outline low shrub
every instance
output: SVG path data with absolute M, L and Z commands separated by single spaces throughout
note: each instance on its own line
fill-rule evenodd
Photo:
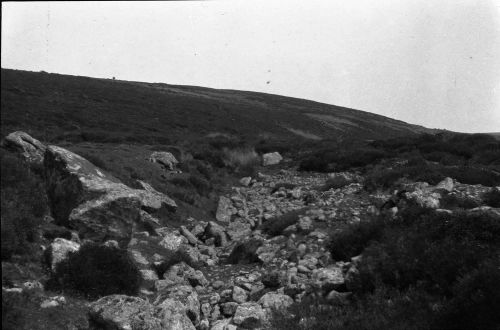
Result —
M 386 225 L 384 219 L 381 217 L 374 219 L 351 224 L 344 229 L 333 234 L 330 239 L 329 248 L 332 258 L 336 260 L 349 261 L 353 257 L 359 255 L 371 242 L 380 238 Z
M 234 247 L 227 259 L 227 263 L 232 264 L 248 264 L 253 263 L 260 262 L 256 252 L 258 248 L 262 245 L 262 241 L 254 239 L 240 243 Z
M 457 212 L 451 215 L 425 211 L 419 214 L 412 212 L 403 215 L 399 221 L 386 228 L 381 239 L 372 243 L 363 253 L 363 262 L 360 267 L 361 276 L 367 281 L 363 286 L 367 289 L 375 287 L 377 282 L 401 289 L 416 285 L 422 286 L 430 292 L 442 295 L 450 295 L 453 286 L 461 275 L 474 270 L 482 263 L 495 257 L 499 252 L 500 223 L 495 215 Z
M 295 210 L 273 218 L 269 219 L 260 226 L 260 229 L 265 233 L 271 236 L 277 236 L 282 234 L 284 229 L 285 229 L 289 226 L 296 224 L 299 219 L 299 216 L 305 214 L 305 209 L 301 209 L 299 210 Z
M 442 208 L 449 209 L 461 208 L 462 209 L 471 209 L 480 206 L 480 204 L 478 201 L 462 196 L 461 196 L 454 194 L 445 194 L 440 200 L 440 204 Z
M 460 278 L 453 288 L 453 296 L 445 305 L 436 318 L 435 324 L 441 329 L 469 329 L 473 330 L 492 329 L 497 329 L 500 322 L 500 314 L 497 312 L 500 307 L 500 262 L 489 262 L 481 265 L 473 271 Z
M 89 329 L 88 316 L 88 302 L 83 300 L 66 297 L 66 303 L 55 307 L 47 308 L 41 308 L 40 303 L 48 298 L 34 290 L 26 290 L 21 293 L 11 292 L 2 292 L 2 329 L 7 330 L 47 329 L 55 330 L 76 329 Z
M 283 188 L 283 189 L 290 190 L 295 188 L 297 184 L 287 183 L 281 182 L 283 183 L 277 183 L 271 190 L 271 194 L 272 194 L 278 191 Z
M 84 158 L 90 162 L 97 167 L 103 169 L 103 170 L 107 170 L 106 164 L 104 160 L 99 157 L 98 155 L 94 154 L 84 153 L 80 153 L 80 156 Z
M 113 294 L 117 294 L 136 295 L 138 291 L 141 281 L 141 277 L 138 269 L 125 250 L 113 247 L 103 246 L 92 244 L 87 244 L 82 246 L 80 250 L 69 255 L 67 259 L 58 264 L 54 274 L 50 281 L 49 288 L 68 290 L 80 293 L 89 298 L 96 298 Z
M 359 146 L 352 149 L 339 148 L 334 150 L 322 150 L 311 155 L 302 160 L 299 166 L 299 170 L 304 171 L 328 172 L 348 170 L 354 168 L 360 168 L 367 165 L 371 165 L 384 158 L 390 157 L 390 153 L 382 150 L 366 146 Z
M 279 330 L 306 330 L 310 329 L 327 330 L 356 330 L 389 329 L 397 330 L 402 329 L 428 329 L 432 319 L 433 313 L 428 304 L 429 297 L 424 293 L 413 290 L 402 292 L 389 288 L 381 287 L 372 294 L 354 299 L 343 305 L 332 304 L 324 298 L 307 297 L 300 302 L 294 304 L 286 311 L 274 311 L 271 318 L 271 328 Z
M 189 183 L 193 186 L 200 195 L 204 195 L 208 194 L 211 190 L 211 186 L 209 182 L 205 179 L 199 176 L 194 175 L 190 175 L 188 178 Z
M 337 189 L 342 188 L 352 183 L 353 181 L 348 179 L 343 176 L 336 176 L 328 179 L 325 183 L 320 189 L 322 191 L 327 191 L 331 189 Z
M 485 204 L 492 207 L 500 207 L 500 190 L 495 188 L 493 188 L 493 189 L 483 195 L 483 199 Z
M 15 254 L 26 256 L 28 257 L 33 256 L 33 250 L 39 237 L 39 228 L 43 221 L 43 217 L 48 209 L 44 179 L 38 174 L 42 170 L 28 166 L 25 162 L 16 155 L 2 151 L 1 158 L 1 245 L 1 256 L 2 260 L 8 260 Z

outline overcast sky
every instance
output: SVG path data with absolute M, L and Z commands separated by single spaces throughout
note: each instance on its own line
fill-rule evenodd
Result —
M 468 132 L 500 132 L 500 0 L 416 0 L 288 1 L 141 2 L 137 3 L 114 2 L 2 3 L 2 67 L 38 71 L 130 80 L 257 91 L 303 98 L 372 112 L 428 127 Z

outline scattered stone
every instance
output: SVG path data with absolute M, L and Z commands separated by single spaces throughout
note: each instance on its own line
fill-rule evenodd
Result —
M 232 296 L 232 300 L 237 303 L 239 304 L 243 303 L 247 301 L 247 294 L 245 290 L 237 286 L 235 286 L 233 287 Z
M 179 163 L 178 161 L 172 153 L 163 151 L 162 152 L 154 151 L 150 156 L 148 160 L 154 163 L 158 163 L 162 165 L 168 170 L 172 171 L 175 170 L 176 165 Z
M 259 299 L 258 303 L 263 307 L 266 312 L 270 315 L 273 310 L 278 310 L 283 311 L 287 309 L 293 303 L 293 299 L 287 295 L 278 293 L 269 292 L 264 295 Z
M 230 199 L 224 196 L 220 196 L 216 213 L 216 219 L 221 222 L 224 222 L 229 223 L 232 215 L 232 204 Z
M 243 186 L 248 187 L 250 184 L 252 180 L 252 178 L 250 177 L 244 177 L 240 179 L 240 182 Z
M 444 190 L 448 192 L 454 191 L 453 190 L 454 186 L 454 182 L 452 178 L 448 177 L 447 177 L 444 179 L 435 186 L 435 189 L 438 190 Z
M 238 306 L 233 317 L 233 323 L 244 328 L 249 329 L 255 329 L 260 327 L 265 319 L 264 311 L 261 306 L 257 303 L 253 302 L 247 302 Z
M 263 154 L 262 158 L 263 162 L 263 166 L 277 165 L 278 164 L 283 160 L 283 157 L 277 152 L 271 152 L 273 153 L 269 153 Z

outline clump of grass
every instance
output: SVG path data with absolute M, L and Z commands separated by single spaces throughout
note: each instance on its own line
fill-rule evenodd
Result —
M 255 176 L 255 169 L 258 165 L 260 161 L 260 158 L 253 148 L 240 148 L 236 149 L 223 149 L 224 159 L 224 165 L 232 169 L 236 172 L 242 175 L 246 175 Z

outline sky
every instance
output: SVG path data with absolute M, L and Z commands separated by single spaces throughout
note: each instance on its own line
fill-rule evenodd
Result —
M 2 30 L 1 67 L 7 68 L 117 79 L 255 91 L 297 97 L 372 112 L 415 124 L 463 132 L 500 132 L 500 0 L 437 0 L 268 1 L 222 1 L 141 2 L 2 2 Z

